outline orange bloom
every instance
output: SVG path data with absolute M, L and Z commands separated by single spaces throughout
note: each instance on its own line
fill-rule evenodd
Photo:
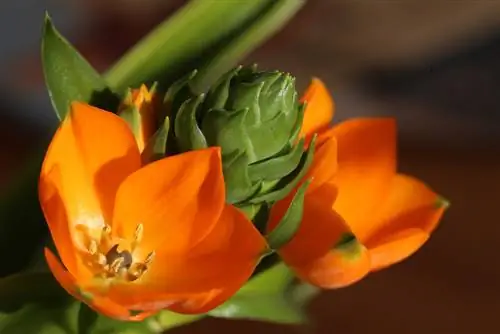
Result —
M 281 257 L 296 271 L 297 275 L 306 281 L 324 288 L 342 287 L 358 281 L 368 273 L 391 265 L 408 257 L 422 246 L 436 227 L 448 203 L 417 179 L 396 172 L 396 129 L 394 120 L 382 118 L 359 118 L 340 123 L 332 128 L 328 128 L 334 113 L 333 101 L 321 80 L 315 78 L 302 99 L 307 103 L 304 119 L 302 135 L 310 137 L 314 133 L 319 133 L 313 164 L 306 178 L 313 178 L 306 192 L 302 224 L 294 238 L 280 250 Z M 273 229 L 286 210 L 293 194 L 272 208 L 269 229 Z
M 225 192 L 219 148 L 211 148 L 173 156 L 142 166 L 139 150 L 133 135 L 128 126 L 120 117 L 82 103 L 73 103 L 69 115 L 62 123 L 52 140 L 43 164 L 39 184 L 39 198 L 62 264 L 50 250 L 45 251 L 47 262 L 54 276 L 68 292 L 101 313 L 117 319 L 140 320 L 164 308 L 181 313 L 203 313 L 219 305 L 237 291 L 251 275 L 260 257 L 267 247 L 264 239 L 249 220 L 238 209 L 225 203 Z
M 123 117 L 124 116 L 132 127 L 132 131 L 136 139 L 139 150 L 141 153 L 143 151 L 147 143 L 158 127 L 156 110 L 158 109 L 158 102 L 154 92 L 149 90 L 144 84 L 138 89 L 133 89 L 127 96 L 119 108 L 118 114 Z

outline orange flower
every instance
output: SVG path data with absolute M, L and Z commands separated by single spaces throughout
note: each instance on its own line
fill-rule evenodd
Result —
M 304 119 L 302 135 L 310 137 L 315 131 L 319 133 L 313 164 L 306 178 L 313 178 L 305 197 L 303 221 L 294 239 L 280 250 L 280 254 L 302 279 L 324 288 L 336 288 L 351 284 L 361 279 L 368 273 L 391 265 L 408 257 L 423 245 L 437 225 L 448 203 L 420 181 L 412 177 L 396 173 L 396 132 L 395 123 L 392 119 L 378 118 L 365 118 L 353 119 L 328 128 L 334 113 L 333 101 L 321 80 L 314 79 L 302 99 L 307 103 Z M 273 229 L 286 210 L 293 194 L 277 204 L 272 209 L 269 229 Z
M 235 207 L 225 204 L 225 192 L 219 148 L 213 148 L 189 152 L 160 160 L 142 167 L 139 150 L 129 127 L 120 117 L 82 103 L 73 103 L 69 114 L 57 131 L 47 152 L 42 168 L 39 185 L 39 196 L 42 207 L 63 266 L 52 252 L 46 249 L 45 254 L 51 271 L 62 286 L 71 294 L 107 316 L 119 319 L 140 320 L 164 308 L 181 313 L 203 313 L 220 304 L 233 294 L 247 281 L 266 247 L 265 241 L 249 220 Z
M 126 119 L 132 127 L 132 131 L 136 139 L 139 150 L 141 153 L 143 151 L 147 143 L 158 127 L 156 110 L 158 109 L 158 102 L 154 91 L 149 91 L 145 85 L 141 85 L 140 89 L 132 89 L 123 102 L 119 107 L 118 114 Z

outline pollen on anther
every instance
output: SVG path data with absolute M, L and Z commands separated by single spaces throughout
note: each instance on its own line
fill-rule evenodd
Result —
M 116 258 L 111 264 L 110 267 L 111 271 L 115 273 L 115 274 L 118 273 L 118 272 L 122 266 L 124 262 L 124 259 L 122 257 L 118 257 L 120 258 Z
M 90 255 L 94 255 L 96 254 L 98 250 L 98 246 L 96 241 L 95 240 L 91 240 L 89 245 L 88 247 L 88 251 Z
M 144 228 L 143 224 L 138 224 L 135 230 L 134 237 L 134 241 L 136 242 L 140 242 L 142 240 L 143 236 Z
M 102 228 L 100 239 L 101 244 L 103 242 L 104 242 L 108 241 L 111 234 L 111 227 L 107 224 L 105 224 Z
M 149 253 L 144 261 L 145 266 L 146 265 L 150 264 L 153 260 L 155 256 L 155 251 L 153 251 Z
M 106 234 L 110 234 L 111 232 L 111 227 L 107 224 L 105 224 L 102 229 L 102 233 Z
M 97 263 L 101 266 L 106 266 L 107 262 L 105 255 L 101 253 L 99 253 L 97 257 Z

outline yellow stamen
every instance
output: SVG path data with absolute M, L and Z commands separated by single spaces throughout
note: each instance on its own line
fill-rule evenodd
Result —
M 155 255 L 154 251 L 150 252 L 143 261 L 135 261 L 134 256 L 143 238 L 144 230 L 143 224 L 138 224 L 133 235 L 133 240 L 129 243 L 125 240 L 113 236 L 111 227 L 108 225 L 104 225 L 100 234 L 89 239 L 86 253 L 89 255 L 88 260 L 89 267 L 94 273 L 96 277 L 107 279 L 122 279 L 128 281 L 134 281 L 140 278 L 148 269 L 148 267 L 154 259 Z
M 138 224 L 134 233 L 134 239 L 132 243 L 131 248 L 132 252 L 134 251 L 138 244 L 142 241 L 144 230 L 143 224 Z
M 90 255 L 96 255 L 98 251 L 98 246 L 96 241 L 95 240 L 91 240 L 88 249 L 88 251 Z
M 156 254 L 155 255 L 155 251 L 151 251 L 153 252 L 149 253 L 144 261 L 145 266 L 146 265 L 150 264 L 153 260 Z

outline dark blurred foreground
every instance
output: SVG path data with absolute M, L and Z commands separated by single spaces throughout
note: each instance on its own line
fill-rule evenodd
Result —
M 311 314 L 317 322 L 316 328 L 285 328 L 264 324 L 209 319 L 178 330 L 177 333 L 273 333 L 277 331 L 296 332 L 357 334 L 367 331 L 374 333 L 500 333 L 500 266 L 497 256 L 500 237 L 500 97 L 500 1 L 454 1 L 360 2 L 311 0 L 300 15 L 278 36 L 248 59 L 268 68 L 278 67 L 298 76 L 301 87 L 305 87 L 310 76 L 320 76 L 330 85 L 337 103 L 337 120 L 358 116 L 393 116 L 398 118 L 400 129 L 400 170 L 421 178 L 452 202 L 440 227 L 423 249 L 404 263 L 373 275 L 353 287 L 324 293 L 311 304 Z M 55 125 L 42 84 L 35 51 L 29 51 L 21 62 L 28 73 L 9 85 L 9 95 L 3 97 L 1 136 L 0 184 L 11 178 L 20 164 L 30 156 L 30 149 L 48 140 Z M 140 15 L 132 16 L 126 12 L 102 11 L 97 1 L 89 1 L 87 6 L 76 1 L 96 23 L 82 28 L 75 40 L 85 55 L 101 69 L 105 68 L 124 50 L 183 1 L 173 1 L 163 7 L 155 0 L 158 10 L 143 10 Z M 97 38 L 95 31 L 105 28 L 107 38 Z M 8 77 L 3 77 L 2 83 L 9 83 Z

